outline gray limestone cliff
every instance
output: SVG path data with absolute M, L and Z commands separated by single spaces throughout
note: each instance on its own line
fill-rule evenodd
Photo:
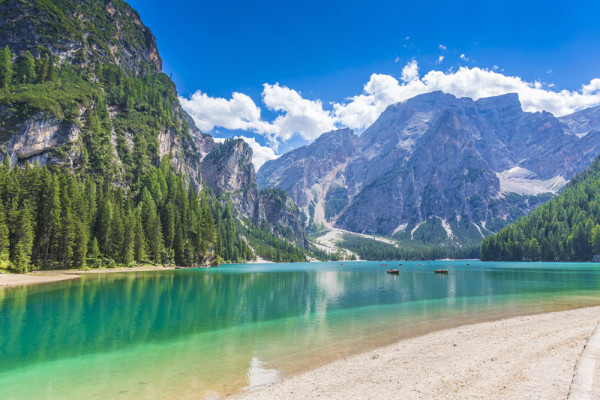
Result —
M 138 13 L 123 0 L 95 1 L 58 0 L 48 1 L 16 0 L 5 0 L 0 3 L 0 43 L 9 47 L 14 54 L 23 55 L 28 51 L 36 58 L 41 56 L 48 50 L 60 60 L 78 66 L 102 63 L 115 63 L 128 72 L 139 74 L 147 67 L 153 73 L 162 72 L 162 60 L 159 54 L 153 34 L 142 22 Z
M 401 239 L 440 243 L 475 243 L 552 197 L 570 178 L 590 165 L 600 151 L 600 132 L 595 131 L 598 119 L 594 109 L 558 119 L 548 112 L 524 113 L 516 93 L 477 100 L 456 97 L 435 91 L 388 107 L 372 125 L 358 137 L 348 130 L 325 133 L 311 145 L 302 147 L 264 164 L 258 173 L 258 186 L 284 188 L 303 210 L 312 224 L 326 223 L 354 232 L 394 236 Z
M 252 160 L 252 151 L 248 144 L 241 139 L 232 139 L 221 143 L 217 143 L 212 150 L 202 161 L 202 176 L 207 185 L 211 188 L 218 197 L 230 200 L 242 217 L 256 225 L 265 227 L 265 222 L 273 234 L 287 232 L 282 235 L 302 246 L 308 248 L 308 244 L 305 238 L 304 227 L 300 211 L 285 192 L 268 190 L 259 191 L 256 182 L 256 175 Z

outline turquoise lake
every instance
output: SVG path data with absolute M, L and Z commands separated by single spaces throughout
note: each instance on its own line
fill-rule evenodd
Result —
M 600 265 L 581 263 L 485 263 L 477 261 L 425 261 L 421 262 L 385 262 L 352 262 L 226 265 L 219 268 L 83 275 L 80 279 L 49 284 L 0 290 L 0 397 L 4 399 L 116 399 L 211 398 L 253 388 L 343 357 L 394 342 L 400 339 L 463 324 L 519 315 L 600 305 Z M 450 269 L 448 275 L 433 274 L 433 269 L 442 267 Z M 401 270 L 398 276 L 385 274 L 391 266 Z

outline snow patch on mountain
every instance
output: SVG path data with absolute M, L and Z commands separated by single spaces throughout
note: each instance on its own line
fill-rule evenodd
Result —
M 485 236 L 482 231 L 480 227 L 477 224 L 473 223 L 473 224 L 477 229 L 479 232 L 479 234 L 483 237 L 481 238 L 485 238 Z
M 421 223 L 416 224 L 414 228 L 411 231 L 411 240 L 414 240 L 414 234 L 416 231 L 424 222 L 419 222 Z
M 400 224 L 397 228 L 396 227 L 392 233 L 392 235 L 396 234 L 397 233 L 405 230 L 408 225 L 407 223 L 402 223 L 404 224 Z
M 563 176 L 559 175 L 546 180 L 539 179 L 536 174 L 531 171 L 521 167 L 515 167 L 501 172 L 495 172 L 500 181 L 500 189 L 501 193 L 515 193 L 525 195 L 536 195 L 544 193 L 551 193 L 556 194 L 560 189 L 566 185 L 567 181 Z
M 442 225 L 446 233 L 448 238 L 451 239 L 455 236 L 454 235 L 451 227 L 447 220 L 445 219 L 440 218 Z

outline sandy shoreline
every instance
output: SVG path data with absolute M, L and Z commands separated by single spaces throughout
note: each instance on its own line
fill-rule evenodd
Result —
M 392 345 L 340 360 L 253 391 L 243 392 L 231 397 L 242 399 L 262 399 L 266 398 L 299 399 L 313 398 L 342 399 L 350 398 L 375 399 L 567 399 L 576 365 L 588 340 L 600 320 L 600 306 L 573 310 L 519 317 L 458 327 L 400 341 Z M 600 394 L 600 361 L 589 373 L 587 385 L 592 388 L 588 398 L 597 399 Z
M 24 274 L 10 274 L 8 273 L 0 274 L 0 288 L 7 288 L 55 282 L 81 278 L 82 275 L 89 274 L 117 273 L 124 272 L 137 272 L 148 271 L 169 270 L 174 269 L 174 267 L 145 266 L 141 267 L 127 268 L 126 267 L 94 269 L 84 270 L 63 270 L 37 271 Z

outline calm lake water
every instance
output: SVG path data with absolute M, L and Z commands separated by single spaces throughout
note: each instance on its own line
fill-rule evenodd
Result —
M 87 275 L 81 279 L 44 285 L 0 290 L 0 397 L 4 399 L 51 399 L 210 398 L 256 387 L 345 356 L 394 342 L 399 339 L 471 322 L 600 304 L 600 264 L 557 263 L 484 263 L 476 261 L 403 262 L 398 276 L 386 275 L 385 269 L 398 266 L 398 262 L 387 262 L 388 268 L 376 262 L 228 265 L 213 269 L 179 270 L 115 274 Z M 434 275 L 433 268 L 449 268 L 449 275 Z

